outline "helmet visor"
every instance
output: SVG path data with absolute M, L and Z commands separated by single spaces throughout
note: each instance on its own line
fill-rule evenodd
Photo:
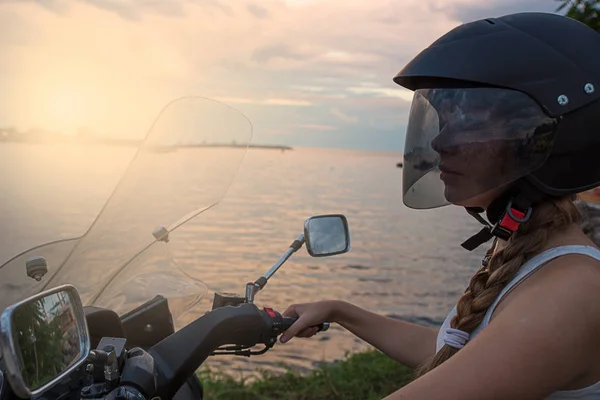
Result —
M 555 136 L 557 119 L 549 118 L 537 103 L 524 93 L 499 88 L 420 89 L 415 92 L 410 112 L 405 143 L 403 175 L 403 202 L 407 207 L 419 209 L 434 208 L 449 204 L 475 206 L 471 202 L 478 196 L 508 184 L 540 168 L 549 156 Z

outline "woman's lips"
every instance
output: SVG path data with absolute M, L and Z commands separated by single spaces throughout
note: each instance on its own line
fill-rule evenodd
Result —
M 440 177 L 441 180 L 446 184 L 451 184 L 458 183 L 458 182 L 461 178 L 462 174 L 442 164 L 441 163 L 438 167 L 441 172 Z
M 438 167 L 441 172 L 447 175 L 462 175 L 462 174 L 442 164 L 441 163 Z

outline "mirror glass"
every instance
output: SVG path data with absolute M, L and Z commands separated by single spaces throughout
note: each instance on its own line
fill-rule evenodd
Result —
M 342 215 L 325 215 L 308 218 L 305 223 L 305 232 L 304 234 L 309 254 L 314 257 L 335 255 L 347 252 L 350 244 L 348 226 L 346 218 Z
M 60 375 L 73 365 L 87 356 L 86 345 L 87 330 L 78 323 L 83 315 L 83 310 L 77 307 L 70 291 L 64 290 L 48 294 L 40 298 L 25 302 L 14 308 L 11 318 L 12 326 L 12 342 L 14 346 L 14 352 L 20 364 L 23 383 L 33 392 Z

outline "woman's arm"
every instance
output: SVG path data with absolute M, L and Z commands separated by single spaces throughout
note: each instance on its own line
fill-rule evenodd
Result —
M 327 300 L 318 302 L 292 305 L 282 314 L 286 316 L 298 316 L 298 320 L 281 336 L 280 340 L 285 343 L 295 336 L 302 337 L 312 337 L 317 331 L 316 326 L 326 321 L 337 323 L 397 361 L 414 369 L 435 354 L 437 330 L 383 316 L 370 312 L 346 302 L 335 300 Z
M 389 396 L 385 400 L 443 400 L 544 399 L 554 391 L 566 389 L 595 365 L 600 354 L 597 344 L 600 333 L 600 270 L 598 262 L 583 256 L 570 255 L 554 260 L 530 277 L 527 282 L 511 292 L 501 310 L 484 330 L 451 358 L 438 367 Z M 581 383 L 575 387 L 586 386 Z
M 397 361 L 412 368 L 416 368 L 435 354 L 437 330 L 408 322 L 398 320 L 373 313 L 346 302 L 339 302 L 333 315 L 333 320 L 363 340 L 367 342 Z

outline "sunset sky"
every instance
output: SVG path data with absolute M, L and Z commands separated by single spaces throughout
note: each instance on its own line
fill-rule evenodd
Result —
M 23 130 L 35 127 L 73 133 L 79 127 L 87 127 L 99 133 L 125 137 L 139 135 L 147 129 L 164 104 L 174 98 L 185 95 L 201 95 L 221 100 L 243 111 L 253 121 L 255 132 L 253 142 L 298 146 L 400 150 L 403 146 L 403 135 L 412 93 L 395 86 L 391 79 L 411 58 L 442 34 L 463 22 L 520 11 L 554 11 L 559 3 L 553 0 L 250 0 L 0 0 L 0 127 L 12 126 Z

